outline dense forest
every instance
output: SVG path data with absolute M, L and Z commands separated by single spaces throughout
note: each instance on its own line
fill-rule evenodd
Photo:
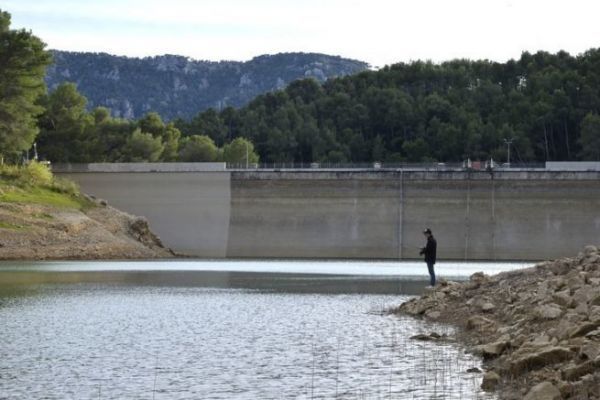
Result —
M 522 162 L 540 162 L 548 160 L 600 160 L 600 50 L 594 49 L 574 57 L 565 52 L 553 54 L 545 52 L 523 53 L 519 59 L 501 63 L 486 61 L 455 60 L 439 64 L 419 61 L 393 65 L 379 70 L 331 80 L 322 85 L 310 80 L 296 81 L 283 90 L 259 96 L 244 108 L 203 112 L 190 121 L 176 121 L 176 125 L 184 135 L 200 132 L 207 134 L 218 143 L 241 135 L 254 142 L 262 160 L 267 162 L 296 161 L 362 162 L 375 160 L 388 162 L 459 161 L 468 158 L 505 160 L 507 150 L 503 139 L 511 140 L 516 160 Z
M 178 119 L 165 122 L 157 112 L 149 112 L 138 120 L 116 118 L 104 107 L 88 108 L 86 99 L 73 83 L 62 83 L 46 94 L 43 79 L 44 68 L 51 63 L 51 55 L 40 40 L 27 31 L 10 29 L 10 14 L 0 13 L 0 158 L 17 159 L 36 141 L 40 157 L 55 162 L 168 161 L 287 162 L 412 162 L 435 161 L 446 162 L 494 158 L 502 162 L 505 157 L 505 140 L 511 140 L 516 162 L 539 162 L 547 160 L 600 160 L 600 50 L 593 49 L 575 57 L 566 53 L 523 53 L 519 59 L 506 62 L 455 60 L 440 64 L 418 61 L 393 65 L 382 69 L 329 80 L 322 84 L 313 79 L 295 80 L 284 89 L 260 95 L 244 107 L 202 110 L 192 119 Z

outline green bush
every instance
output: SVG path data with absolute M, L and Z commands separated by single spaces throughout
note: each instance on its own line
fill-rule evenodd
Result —
M 61 178 L 57 178 L 55 177 L 52 184 L 52 189 L 57 192 L 69 194 L 75 196 L 79 194 L 80 190 L 78 184 L 73 181 L 67 179 Z
M 14 165 L 4 164 L 0 164 L 0 176 L 1 178 L 10 179 L 16 179 L 20 178 L 21 170 L 18 166 Z
M 48 166 L 37 162 L 31 162 L 22 169 L 20 179 L 23 183 L 34 186 L 43 186 L 50 187 L 52 184 L 54 179 L 53 175 Z

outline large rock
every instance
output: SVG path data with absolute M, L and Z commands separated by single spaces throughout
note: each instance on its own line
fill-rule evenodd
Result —
M 499 341 L 495 342 L 477 346 L 474 350 L 475 353 L 482 356 L 487 359 L 495 358 L 501 355 L 510 345 L 510 341 Z
M 531 389 L 524 398 L 524 400 L 561 400 L 561 394 L 557 387 L 555 387 L 552 383 L 548 382 L 543 382 L 531 388 Z
M 600 344 L 594 341 L 585 341 L 580 348 L 580 357 L 586 359 L 593 360 L 597 357 L 600 356 Z
M 583 336 L 595 330 L 599 327 L 600 327 L 600 320 L 599 320 L 591 322 L 583 323 L 582 324 L 577 326 L 571 330 L 571 332 L 570 337 L 574 338 L 576 337 Z
M 511 360 L 510 365 L 510 371 L 513 376 L 517 376 L 527 371 L 538 369 L 563 361 L 569 360 L 573 357 L 573 353 L 568 348 L 557 346 L 548 346 L 532 352 L 524 354 L 518 358 Z
M 569 289 L 566 289 L 559 292 L 554 293 L 552 296 L 553 301 L 560 306 L 565 307 L 570 307 L 573 302 Z
M 562 376 L 564 380 L 571 381 L 576 381 L 581 377 L 590 373 L 594 372 L 595 368 L 594 361 L 590 360 L 578 365 L 567 368 L 562 371 Z
M 489 319 L 479 315 L 475 315 L 467 320 L 466 328 L 469 330 L 476 330 L 481 331 L 491 329 L 493 329 L 495 325 L 495 322 Z
M 555 319 L 561 316 L 563 313 L 562 309 L 558 306 L 554 304 L 549 304 L 545 305 L 539 306 L 534 310 L 534 315 L 540 319 L 551 320 Z
M 482 381 L 481 388 L 485 391 L 491 391 L 495 390 L 498 385 L 500 381 L 500 377 L 496 372 L 490 371 L 484 374 Z

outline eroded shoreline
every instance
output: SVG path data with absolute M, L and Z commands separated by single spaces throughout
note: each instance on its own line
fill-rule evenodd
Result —
M 485 370 L 482 386 L 487 390 L 496 391 L 500 399 L 598 399 L 600 388 L 600 255 L 597 246 L 587 246 L 578 256 L 539 263 L 531 268 L 501 273 L 492 277 L 476 272 L 467 283 L 445 282 L 421 296 L 400 305 L 394 312 L 452 324 L 459 328 L 458 341 L 466 344 L 469 350 L 483 357 Z

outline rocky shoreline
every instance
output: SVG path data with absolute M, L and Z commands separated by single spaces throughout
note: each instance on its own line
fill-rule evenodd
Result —
M 151 231 L 146 218 L 136 217 L 118 210 L 108 205 L 105 201 L 88 197 L 91 206 L 83 210 L 35 204 L 9 203 L 0 203 L 0 260 L 53 260 L 76 259 L 82 260 L 101 259 L 143 259 L 170 258 L 176 256 L 171 250 L 164 247 L 158 236 Z
M 482 388 L 488 391 L 495 391 L 500 399 L 600 399 L 600 252 L 596 246 L 587 246 L 575 257 L 539 263 L 531 268 L 503 273 L 493 276 L 476 273 L 466 283 L 443 282 L 420 297 L 404 303 L 392 312 L 453 324 L 459 328 L 456 340 L 467 345 L 468 350 L 483 357 L 484 372 Z M 436 341 L 435 335 L 428 340 Z M 421 340 L 428 338 L 416 337 Z

